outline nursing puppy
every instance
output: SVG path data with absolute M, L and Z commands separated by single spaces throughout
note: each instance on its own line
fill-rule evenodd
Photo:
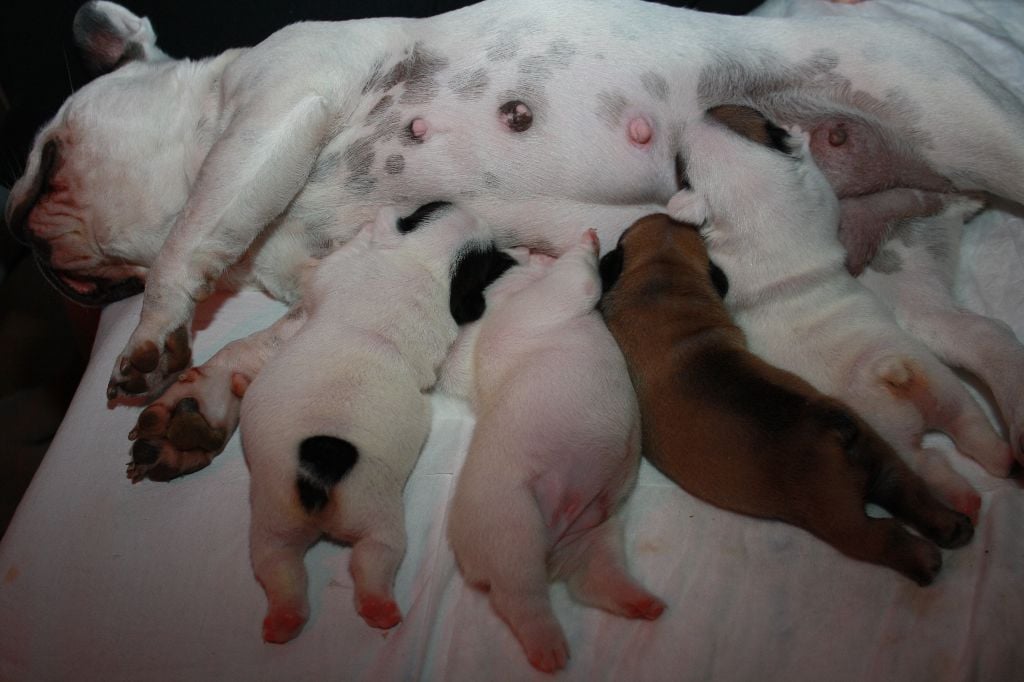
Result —
M 634 581 L 625 567 L 620 526 L 614 513 L 633 488 L 639 462 L 639 427 L 637 406 L 622 355 L 594 308 L 600 296 L 596 234 L 591 230 L 559 259 L 531 255 L 527 264 L 513 268 L 486 291 L 487 311 L 465 348 L 475 348 L 471 400 L 477 420 L 467 458 L 459 476 L 449 515 L 448 537 L 460 568 L 468 584 L 488 591 L 491 606 L 509 625 L 533 666 L 548 673 L 565 667 L 569 654 L 567 642 L 549 603 L 548 579 L 564 579 L 576 600 L 626 617 L 657 619 L 664 605 Z
M 696 226 L 676 222 L 664 215 L 652 215 L 637 222 L 624 233 L 616 249 L 602 259 L 601 268 L 606 290 L 600 305 L 604 318 L 626 357 L 642 411 L 644 455 L 683 489 L 716 506 L 757 517 L 781 520 L 809 531 L 850 557 L 892 567 L 923 586 L 932 582 L 941 567 L 941 555 L 935 545 L 955 548 L 968 542 L 974 532 L 968 518 L 941 505 L 876 432 L 843 403 L 822 394 L 797 376 L 767 364 L 747 350 L 743 333 L 732 321 L 721 299 L 727 287 L 723 273 L 711 264 Z M 927 540 L 911 534 L 895 519 L 874 519 L 865 515 L 865 502 L 875 502 L 920 532 Z
M 435 383 L 437 371 L 457 333 L 450 281 L 466 251 L 481 248 L 483 233 L 474 218 L 440 202 L 401 220 L 387 208 L 349 243 L 307 271 L 303 300 L 306 321 L 261 371 L 246 391 L 240 418 L 244 452 L 251 472 L 251 557 L 255 573 L 270 602 L 263 627 L 264 640 L 283 643 L 296 636 L 309 615 L 303 554 L 322 534 L 354 545 L 350 562 L 357 611 L 371 627 L 390 628 L 402 619 L 391 588 L 406 547 L 402 491 L 430 429 L 430 402 L 425 392 Z
M 899 327 L 891 311 L 844 268 L 845 253 L 838 240 L 839 208 L 834 193 L 810 156 L 806 135 L 789 135 L 749 107 L 718 107 L 687 128 L 688 177 L 694 189 L 680 191 L 669 204 L 669 212 L 685 221 L 703 225 L 711 257 L 729 274 L 731 286 L 726 302 L 737 323 L 747 333 L 752 351 L 784 369 L 797 373 L 818 389 L 847 401 L 958 510 L 976 518 L 981 501 L 976 492 L 950 468 L 943 456 L 921 447 L 926 429 L 948 433 L 960 451 L 978 462 L 992 475 L 1007 476 L 1014 457 L 956 376 L 921 343 Z

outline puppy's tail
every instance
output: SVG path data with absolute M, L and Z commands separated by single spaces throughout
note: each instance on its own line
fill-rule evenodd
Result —
M 321 510 L 328 502 L 330 489 L 340 481 L 355 465 L 359 457 L 358 449 L 348 441 L 333 436 L 318 435 L 306 438 L 299 444 L 299 464 L 297 473 L 296 484 L 301 504 L 307 512 L 312 513 Z

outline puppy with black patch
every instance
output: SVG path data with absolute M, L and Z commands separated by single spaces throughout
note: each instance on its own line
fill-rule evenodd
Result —
M 716 107 L 687 127 L 685 138 L 690 188 L 681 190 L 669 203 L 669 212 L 681 220 L 702 225 L 711 256 L 729 275 L 732 284 L 725 303 L 750 340 L 751 349 L 770 362 L 798 374 L 822 392 L 839 397 L 856 409 L 953 507 L 976 520 L 980 506 L 979 495 L 948 463 L 943 455 L 923 447 L 922 438 L 928 429 L 949 434 L 960 452 L 974 460 L 993 476 L 1007 476 L 1014 460 L 1013 454 L 953 372 L 939 361 L 925 345 L 900 328 L 891 310 L 845 269 L 846 254 L 836 234 L 840 221 L 839 201 L 810 154 L 808 136 L 795 128 L 790 132 L 775 126 L 757 111 L 743 106 Z
M 891 567 L 922 585 L 930 583 L 942 566 L 938 547 L 958 547 L 968 542 L 974 533 L 969 518 L 943 506 L 882 438 L 844 403 L 824 395 L 795 375 L 772 366 L 747 350 L 743 332 L 734 324 L 722 300 L 730 285 L 722 271 L 710 262 L 697 227 L 659 214 L 641 219 L 623 234 L 616 249 L 601 259 L 601 271 L 606 291 L 600 304 L 604 318 L 625 355 L 641 407 L 644 455 L 683 489 L 716 506 L 752 516 L 780 520 L 809 531 L 850 557 Z M 920 532 L 924 539 L 910 533 L 895 519 L 872 519 L 865 514 L 866 501 L 879 504 Z
M 486 290 L 487 310 L 479 324 L 466 332 L 476 338 L 460 340 L 461 353 L 473 348 L 468 374 L 465 367 L 455 368 L 459 376 L 472 375 L 470 398 L 477 420 L 467 457 L 458 479 L 449 514 L 448 537 L 460 568 L 468 584 L 487 590 L 492 607 L 509 626 L 533 666 L 548 673 L 565 667 L 569 654 L 567 642 L 549 602 L 548 579 L 564 579 L 576 600 L 628 618 L 657 619 L 665 605 L 635 582 L 625 567 L 622 532 L 615 512 L 633 489 L 639 463 L 639 427 L 637 406 L 623 357 L 595 309 L 601 291 L 597 268 L 598 239 L 592 229 L 557 260 L 534 253 L 525 264 L 513 268 Z
M 437 371 L 457 334 L 457 294 L 451 284 L 461 257 L 487 246 L 477 220 L 447 204 L 434 203 L 403 219 L 387 208 L 346 245 L 306 271 L 302 304 L 307 320 L 254 379 L 243 399 L 240 420 L 244 451 L 251 473 L 251 557 L 255 573 L 270 602 L 262 630 L 265 641 L 282 643 L 295 637 L 309 616 L 304 552 L 323 535 L 354 545 L 350 562 L 356 609 L 370 626 L 390 629 L 402 619 L 391 588 L 406 547 L 402 491 L 430 430 L 431 410 L 427 391 L 436 383 Z

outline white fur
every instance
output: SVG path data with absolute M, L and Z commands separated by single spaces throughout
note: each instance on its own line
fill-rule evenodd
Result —
M 547 577 L 567 578 L 571 592 L 580 601 L 629 617 L 657 617 L 664 606 L 632 580 L 625 568 L 620 527 L 613 515 L 634 485 L 639 459 L 639 412 L 623 356 L 595 308 L 600 295 L 596 240 L 591 232 L 557 260 L 534 254 L 527 264 L 514 267 L 486 291 L 487 312 L 473 331 L 473 374 L 471 401 L 477 420 L 469 452 L 460 473 L 449 514 L 449 540 L 467 583 L 487 589 L 492 608 L 508 623 L 534 666 L 550 672 L 565 666 L 569 648 L 549 603 Z
M 13 189 L 7 217 L 30 199 L 45 142 L 61 140 L 61 159 L 76 157 L 56 172 L 76 197 L 103 199 L 73 203 L 49 196 L 29 219 L 27 229 L 57 243 L 64 275 L 128 276 L 150 265 L 142 317 L 124 355 L 151 341 L 161 348 L 169 333 L 189 320 L 195 299 L 257 242 L 235 273 L 288 301 L 296 298 L 295 269 L 309 254 L 344 242 L 382 204 L 399 204 L 404 211 L 438 198 L 458 198 L 508 242 L 547 247 L 556 254 L 572 242 L 578 225 L 593 225 L 606 244 L 635 219 L 663 205 L 675 190 L 674 159 L 681 130 L 715 99 L 756 100 L 791 120 L 815 121 L 823 115 L 853 115 L 898 142 L 905 131 L 926 131 L 939 144 L 905 143 L 938 173 L 954 180 L 959 189 L 984 189 L 1020 202 L 1024 195 L 1016 179 L 1024 172 L 1024 111 L 953 47 L 905 26 L 839 19 L 805 22 L 706 14 L 630 0 L 548 2 L 543 0 L 491 0 L 425 20 L 386 19 L 298 24 L 282 29 L 257 46 L 198 63 L 163 60 L 131 62 L 79 91 L 40 133 L 24 176 Z M 376 90 L 373 81 L 418 49 L 445 62 L 417 83 L 432 95 L 418 100 L 408 83 Z M 518 98 L 533 108 L 534 124 L 526 133 L 512 133 L 499 122 L 498 106 Z M 374 158 L 361 182 L 353 182 L 351 149 L 371 136 Z M 384 95 L 391 96 L 395 128 L 381 132 L 371 114 Z M 168 368 L 166 361 L 144 376 L 149 392 L 161 387 Z M 415 121 L 426 131 L 420 144 L 403 144 L 403 131 Z M 403 172 L 391 175 L 382 168 L 388 157 L 404 156 Z M 763 75 L 789 84 L 777 91 L 758 91 Z M 651 141 L 636 145 L 638 120 L 653 131 Z M 459 89 L 480 70 L 478 97 Z M 120 358 L 111 389 L 116 397 L 125 380 Z M 308 182 L 315 172 L 334 173 L 326 182 Z M 826 79 L 806 69 L 824 63 Z M 891 107 L 864 104 L 898 99 Z
M 218 281 L 257 285 L 283 301 L 296 301 L 302 264 L 341 245 L 382 205 L 398 205 L 405 213 L 433 199 L 455 199 L 495 228 L 506 245 L 527 244 L 558 254 L 573 242 L 580 225 L 593 225 L 606 245 L 637 218 L 662 209 L 676 188 L 675 162 L 684 130 L 706 107 L 726 102 L 754 104 L 779 120 L 810 125 L 843 115 L 876 132 L 889 147 L 909 153 L 961 190 L 982 189 L 1020 203 L 1024 198 L 1024 106 L 953 46 L 905 25 L 840 18 L 801 21 L 707 14 L 632 0 L 487 0 L 476 5 L 425 20 L 386 19 L 290 25 L 256 46 L 196 62 L 166 59 L 146 21 L 109 2 L 90 4 L 142 56 L 78 90 L 40 132 L 7 205 L 8 222 L 33 206 L 46 144 L 58 145 L 60 161 L 51 178 L 51 191 L 35 203 L 22 228 L 50 245 L 56 277 L 74 291 L 89 292 L 89 279 L 147 278 L 143 315 L 113 373 L 109 396 L 126 394 L 125 364 L 135 350 L 150 342 L 161 348 L 169 332 L 189 322 L 194 304 Z M 433 94 L 417 101 L 408 83 L 377 89 L 376 84 L 418 48 L 447 62 L 418 82 Z M 534 125 L 524 133 L 511 133 L 500 121 L 497 107 L 513 99 L 525 100 L 533 111 Z M 171 368 L 166 358 L 139 378 L 150 398 L 165 386 Z M 360 186 L 348 164 L 366 139 L 373 154 Z M 943 317 L 934 315 L 929 335 L 951 333 Z M 177 392 L 225 392 L 206 382 Z M 406 127 L 422 131 L 421 144 L 407 144 Z M 260 353 L 263 337 L 235 350 Z M 387 164 L 401 155 L 401 173 L 391 173 Z M 459 88 L 477 78 L 477 93 Z M 392 128 L 377 129 L 388 116 L 395 116 Z M 1006 345 L 988 344 L 995 356 Z
M 710 256 L 727 274 L 730 284 L 726 302 L 735 319 L 748 335 L 751 350 L 773 363 L 803 377 L 820 390 L 848 402 L 961 511 L 976 517 L 979 501 L 975 492 L 939 458 L 922 448 L 921 439 L 926 429 L 940 430 L 951 436 L 959 449 L 997 476 L 1007 475 L 1013 455 L 953 373 L 933 356 L 927 347 L 900 328 L 889 309 L 845 270 L 843 250 L 837 239 L 838 201 L 808 152 L 806 137 L 798 129 L 790 140 L 796 147 L 791 156 L 748 140 L 708 118 L 689 127 L 685 141 L 693 191 L 680 191 L 668 205 L 674 217 L 704 225 Z
M 269 641 L 284 641 L 296 635 L 308 613 L 302 556 L 321 533 L 354 544 L 351 562 L 357 610 L 371 626 L 392 627 L 400 616 L 392 594 L 392 583 L 406 547 L 401 493 L 431 427 L 428 391 L 436 381 L 438 369 L 458 331 L 449 310 L 450 266 L 460 247 L 483 236 L 476 221 L 453 208 L 404 236 L 395 231 L 396 212 L 386 208 L 368 228 L 307 272 L 303 299 L 306 321 L 282 349 L 271 358 L 249 387 L 241 411 L 243 446 L 252 476 L 251 492 L 252 514 L 251 548 L 254 571 L 267 592 L 269 607 L 264 633 Z M 329 491 L 327 505 L 315 512 L 299 503 L 300 443 L 311 436 L 331 436 L 351 443 L 358 451 L 358 462 Z

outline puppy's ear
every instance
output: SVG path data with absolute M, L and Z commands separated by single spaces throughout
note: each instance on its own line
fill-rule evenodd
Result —
M 100 74 L 112 71 L 130 61 L 154 61 L 168 58 L 156 45 L 156 36 L 148 19 L 137 16 L 120 5 L 104 1 L 92 1 L 81 6 L 74 17 L 72 29 L 74 40 L 92 73 Z
M 723 270 L 712 261 L 709 261 L 709 272 L 710 278 L 720 298 L 724 299 L 728 293 L 729 285 L 728 279 Z
M 792 150 L 789 135 L 786 131 L 768 120 L 761 112 L 749 107 L 737 105 L 722 105 L 712 108 L 707 111 L 708 116 L 722 124 L 738 134 L 753 141 L 786 154 L 790 154 Z
M 518 262 L 514 257 L 490 244 L 485 247 L 478 244 L 472 247 L 458 258 L 453 270 L 450 291 L 450 313 L 458 326 L 474 322 L 482 317 L 486 308 L 484 293 L 487 287 Z
M 599 270 L 602 286 L 602 294 L 606 293 L 614 286 L 621 274 L 624 263 L 624 252 L 621 242 L 615 249 L 609 252 L 599 260 Z

